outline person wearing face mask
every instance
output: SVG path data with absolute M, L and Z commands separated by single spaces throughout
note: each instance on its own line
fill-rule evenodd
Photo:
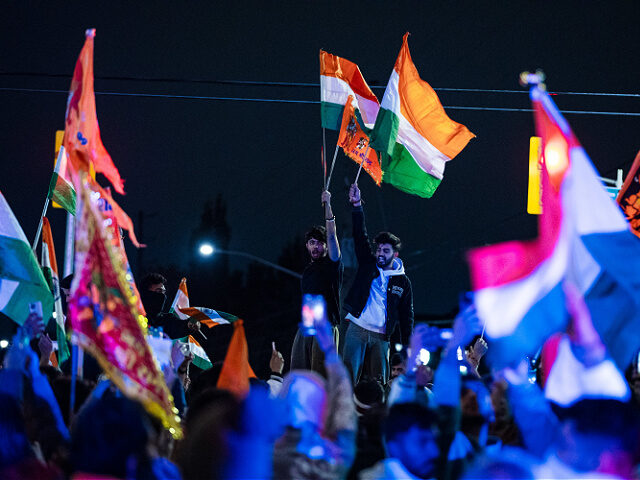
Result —
M 386 384 L 389 379 L 389 347 L 390 339 L 396 328 L 399 328 L 402 343 L 407 345 L 413 328 L 414 317 L 413 310 L 413 299 L 411 283 L 405 272 L 402 260 L 398 257 L 401 246 L 400 239 L 390 232 L 381 232 L 374 238 L 375 252 L 371 249 L 366 229 L 360 191 L 357 185 L 352 184 L 349 193 L 349 200 L 352 205 L 352 220 L 353 236 L 358 267 L 354 281 L 344 303 L 348 325 L 344 339 L 343 360 L 352 377 L 353 384 L 357 384 L 364 370 L 368 376 Z
M 189 322 L 180 319 L 174 314 L 163 312 L 167 298 L 166 291 L 166 278 L 158 273 L 149 273 L 143 277 L 140 283 L 140 293 L 141 299 L 147 314 L 148 323 L 149 327 L 156 328 L 161 327 L 163 332 L 172 339 L 181 338 L 194 333 L 194 329 L 199 329 L 199 325 L 193 325 Z

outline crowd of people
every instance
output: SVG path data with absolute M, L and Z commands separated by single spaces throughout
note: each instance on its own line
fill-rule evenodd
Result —
M 486 359 L 491 350 L 472 302 L 460 311 L 450 330 L 414 323 L 412 286 L 400 257 L 401 239 L 389 232 L 380 232 L 370 244 L 360 191 L 354 183 L 349 192 L 357 267 L 352 285 L 343 296 L 343 267 L 329 191 L 321 193 L 326 225 L 311 227 L 304 240 L 311 260 L 302 275 L 301 294 L 323 295 L 326 314 L 316 319 L 312 335 L 301 326 L 294 340 L 288 374 L 282 353 L 273 348 L 268 379 L 251 379 L 251 388 L 245 398 L 217 387 L 222 361 L 205 370 L 193 367 L 192 356 L 175 343 L 164 376 L 182 420 L 184 438 L 177 440 L 138 403 L 122 394 L 87 355 L 82 362 L 83 378 L 71 380 L 69 364 L 51 365 L 52 339 L 43 319 L 32 311 L 8 347 L 0 374 L 0 478 L 7 479 L 288 479 L 467 479 L 638 478 L 640 474 L 640 381 L 639 362 L 634 362 L 624 373 L 600 368 L 609 358 L 580 296 L 568 288 L 566 308 L 571 317 L 569 333 L 559 333 L 559 341 L 579 367 L 570 372 L 579 387 L 566 402 L 546 393 L 545 356 L 523 357 L 521 364 L 497 367 Z M 172 339 L 202 335 L 202 325 L 167 312 L 165 278 L 153 273 L 137 283 L 150 325 Z M 625 391 L 609 388 L 616 374 L 626 382 Z M 403 349 L 391 354 L 391 338 L 399 338 Z

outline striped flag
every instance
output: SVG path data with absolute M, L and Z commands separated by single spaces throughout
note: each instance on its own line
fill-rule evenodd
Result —
M 193 364 L 202 370 L 206 370 L 212 367 L 213 365 L 207 354 L 200 344 L 193 336 L 189 335 L 178 340 L 187 347 L 188 351 L 193 355 Z
M 76 193 L 70 176 L 68 170 L 68 156 L 64 147 L 62 145 L 59 151 L 54 170 L 50 183 L 48 197 L 71 214 L 75 216 L 76 206 Z
M 45 323 L 51 318 L 53 306 L 53 297 L 28 241 L 24 233 L 3 195 L 0 192 L 0 311 L 21 326 L 29 315 L 29 303 L 40 301 L 42 305 L 43 319 Z
M 551 334 L 564 328 L 567 323 L 563 285 L 565 279 L 577 286 L 589 309 L 594 326 L 618 367 L 625 370 L 640 345 L 637 333 L 640 329 L 640 240 L 632 234 L 628 224 L 619 208 L 604 189 L 591 162 L 549 95 L 535 85 L 530 91 L 535 114 L 537 136 L 541 137 L 544 166 L 542 170 L 542 194 L 543 212 L 539 219 L 538 238 L 531 241 L 514 241 L 473 250 L 469 256 L 472 285 L 476 291 L 475 302 L 479 316 L 486 324 L 486 334 L 492 341 L 491 354 L 506 363 L 517 361 L 522 355 L 534 353 Z
M 58 363 L 62 365 L 69 357 L 69 351 L 65 329 L 65 317 L 62 308 L 61 295 L 59 283 L 59 277 L 54 245 L 49 220 L 44 216 L 42 231 L 42 266 L 46 278 L 50 281 L 50 285 L 54 300 L 54 316 L 56 323 L 56 337 L 58 349 Z
M 379 108 L 379 101 L 367 84 L 358 66 L 354 63 L 321 50 L 320 55 L 321 120 L 323 128 L 335 130 L 340 130 L 344 106 L 350 94 L 353 98 L 353 104 L 360 123 L 369 129 L 373 128 Z
M 633 232 L 636 236 L 640 237 L 640 152 L 638 152 L 631 168 L 617 197 L 617 201 L 623 210 L 626 217 L 629 222 Z
M 170 309 L 169 312 L 175 314 L 179 318 L 183 320 L 189 320 L 189 315 L 181 311 L 181 309 L 190 307 L 188 293 L 187 289 L 186 278 L 182 278 L 175 296 Z
M 187 315 L 189 320 L 193 321 L 197 321 L 211 328 L 217 325 L 233 323 L 239 319 L 236 316 L 223 312 L 204 307 L 187 307 L 177 309 Z
M 402 191 L 426 198 L 431 197 L 442 180 L 446 163 L 460 153 L 474 135 L 466 127 L 451 120 L 446 114 L 435 92 L 428 83 L 421 79 L 411 58 L 407 41 L 408 33 L 403 36 L 403 44 L 387 86 L 371 137 L 371 146 L 382 153 L 381 160 L 385 183 L 389 183 Z

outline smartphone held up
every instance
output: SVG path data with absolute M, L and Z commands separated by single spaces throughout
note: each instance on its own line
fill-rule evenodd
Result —
M 317 334 L 315 326 L 317 321 L 326 318 L 326 305 L 323 295 L 304 294 L 303 296 L 302 309 L 302 315 L 300 325 L 301 333 L 305 336 L 313 336 Z

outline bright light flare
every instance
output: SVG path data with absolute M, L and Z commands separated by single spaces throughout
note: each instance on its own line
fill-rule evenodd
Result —
M 9 345 L 9 341 L 5 339 L 1 339 L 3 340 L 0 340 L 0 349 L 4 349 L 8 347 Z
M 213 246 L 209 243 L 202 243 L 199 247 L 199 251 L 200 255 L 207 257 L 213 254 L 215 250 Z
M 568 166 L 568 155 L 567 146 L 565 142 L 561 140 L 552 140 L 545 146 L 544 153 L 545 164 L 550 177 L 553 178 L 563 174 Z
M 428 364 L 430 359 L 430 352 L 422 347 L 419 352 L 419 361 L 424 365 Z

